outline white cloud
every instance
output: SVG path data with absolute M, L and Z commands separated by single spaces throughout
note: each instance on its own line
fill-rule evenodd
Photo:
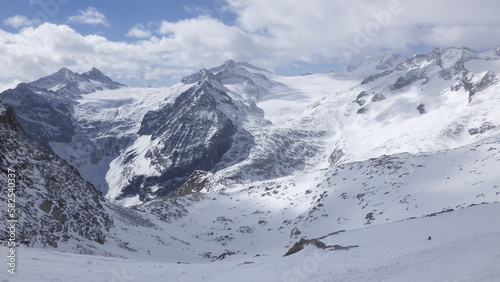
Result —
M 86 71 L 93 67 L 97 67 L 105 73 L 117 77 L 129 79 L 136 77 L 135 84 L 146 86 L 150 84 L 164 85 L 171 82 L 172 76 L 177 75 L 185 76 L 200 68 L 196 63 L 175 65 L 173 61 L 167 59 L 175 49 L 170 47 L 167 39 L 153 37 L 147 40 L 143 40 L 132 43 L 110 41 L 103 36 L 93 35 L 83 36 L 67 25 L 57 25 L 49 23 L 45 23 L 37 27 L 27 27 L 16 33 L 7 32 L 0 29 L 0 60 L 3 66 L 0 70 L 0 92 L 20 81 L 28 82 L 52 73 L 63 67 L 67 67 L 72 70 L 78 72 Z M 157 83 L 150 82 L 155 79 Z M 130 81 L 121 81 L 126 83 Z
M 126 35 L 126 36 L 130 37 L 141 38 L 147 38 L 151 36 L 151 31 L 147 30 L 144 26 L 140 24 L 136 24 L 132 29 L 130 29 Z
M 185 11 L 193 15 L 209 15 L 211 11 L 208 9 L 204 7 L 193 5 L 184 5 L 183 7 Z
M 239 0 L 226 0 L 229 10 L 236 14 L 238 27 L 250 34 L 265 34 L 273 45 L 279 47 L 271 50 L 277 57 L 281 57 L 285 60 L 298 60 L 315 63 L 327 60 L 346 61 L 345 53 L 341 46 L 351 46 L 362 55 L 379 55 L 386 50 L 398 52 L 410 52 L 411 46 L 424 45 L 431 47 L 455 45 L 468 46 L 475 48 L 491 48 L 500 46 L 500 39 L 497 35 L 500 27 L 500 19 L 496 11 L 500 10 L 500 2 L 492 0 L 473 1 L 461 0 L 422 1 L 400 0 L 374 1 L 339 1 L 321 0 L 299 1 L 255 0 L 251 1 Z
M 177 65 L 186 64 L 206 67 L 210 67 L 223 62 L 225 60 L 232 58 L 243 61 L 249 61 L 260 56 L 267 56 L 259 51 L 258 36 L 247 34 L 236 26 L 228 26 L 213 18 L 206 16 L 199 16 L 199 17 L 180 21 L 175 23 L 164 21 L 159 29 L 159 33 L 165 36 L 164 40 L 171 52 L 164 57 Z
M 96 9 L 97 8 L 91 7 L 89 7 L 85 10 L 79 10 L 79 14 L 75 16 L 68 17 L 68 21 L 72 23 L 78 23 L 94 25 L 103 25 L 109 27 L 110 25 L 105 16 Z
M 204 67 L 209 68 L 231 58 L 240 61 L 246 61 L 267 69 L 290 66 L 300 62 L 325 64 L 343 62 L 352 63 L 346 51 L 356 56 L 376 56 L 388 52 L 398 52 L 408 55 L 415 53 L 415 47 L 431 50 L 435 47 L 454 46 L 467 46 L 475 49 L 500 48 L 500 18 L 495 14 L 500 8 L 500 2 L 491 0 L 470 1 L 464 0 L 419 1 L 401 0 L 371 1 L 291 0 L 287 1 L 269 0 L 226 0 L 225 5 L 217 8 L 217 18 L 211 17 L 209 13 L 175 22 L 163 21 L 159 29 L 151 32 L 151 27 L 137 25 L 126 34 L 139 39 L 133 43 L 109 41 L 106 37 L 95 35 L 83 36 L 68 26 L 47 23 L 36 27 L 27 27 L 14 34 L 0 30 L 0 60 L 3 66 L 0 70 L 0 83 L 32 80 L 51 73 L 64 66 L 76 71 L 85 71 L 94 66 L 115 77 L 138 78 L 146 80 L 167 81 Z M 96 23 L 106 20 L 103 15 Z M 345 51 L 347 45 L 355 49 Z
M 26 17 L 27 16 L 19 15 L 15 15 L 15 16 L 7 18 L 8 19 L 3 20 L 3 24 L 7 26 L 10 26 L 14 28 L 18 28 L 35 25 L 39 23 L 37 20 L 31 20 Z

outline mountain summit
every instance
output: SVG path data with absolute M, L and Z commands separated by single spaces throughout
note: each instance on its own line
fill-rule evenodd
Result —
M 93 68 L 89 71 L 81 74 L 75 73 L 65 67 L 51 75 L 44 77 L 30 83 L 29 84 L 30 86 L 49 90 L 72 97 L 84 94 L 92 93 L 96 91 L 107 89 L 111 90 L 125 87 L 125 85 L 114 81 L 96 68 Z

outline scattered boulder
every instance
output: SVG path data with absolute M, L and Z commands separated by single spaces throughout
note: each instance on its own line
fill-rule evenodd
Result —
M 368 110 L 368 108 L 364 107 L 362 108 L 360 108 L 357 112 L 357 114 L 363 114 L 367 112 Z
M 484 133 L 489 130 L 496 128 L 496 126 L 490 123 L 486 122 L 487 123 L 483 123 L 480 127 L 476 128 L 470 128 L 468 131 L 468 132 L 472 137 L 472 135 L 476 135 Z
M 378 102 L 386 99 L 386 97 L 381 93 L 376 93 L 372 98 L 372 100 L 371 98 L 372 102 Z
M 336 245 L 328 246 L 323 242 L 316 238 L 310 239 L 301 238 L 301 239 L 292 246 L 283 256 L 283 257 L 291 255 L 300 251 L 304 248 L 305 245 L 309 245 L 310 244 L 316 246 L 317 248 L 324 249 L 343 250 L 347 250 L 351 248 L 359 247 L 358 245 L 344 246 Z
M 240 226 L 238 230 L 238 232 L 243 233 L 253 233 L 254 229 L 248 226 Z
M 191 175 L 186 182 L 185 182 L 178 188 L 173 192 L 173 196 L 183 196 L 199 192 L 208 185 L 209 181 L 209 177 L 210 175 L 208 172 L 200 170 L 195 170 Z
M 230 256 L 236 254 L 236 252 L 230 251 L 225 250 L 227 251 L 221 254 L 214 260 L 213 261 L 221 260 L 225 258 L 226 256 Z
M 418 110 L 420 114 L 424 114 L 426 113 L 425 104 L 422 103 L 415 109 Z
M 365 218 L 366 222 L 363 224 L 367 225 L 370 225 L 373 220 L 375 219 L 373 213 L 374 212 L 369 212 L 371 213 L 366 214 Z
M 331 166 L 336 165 L 341 159 L 345 154 L 345 152 L 341 149 L 335 148 L 337 149 L 334 149 L 329 158 L 329 162 Z
M 363 106 L 366 102 L 364 98 L 363 100 L 363 98 L 368 96 L 369 94 L 365 91 L 361 91 L 357 96 L 355 102 L 359 104 L 361 106 Z

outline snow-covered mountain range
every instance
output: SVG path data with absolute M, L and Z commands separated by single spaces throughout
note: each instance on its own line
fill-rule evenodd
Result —
M 1 93 L 2 155 L 2 168 L 19 167 L 22 186 L 21 190 L 23 237 L 30 247 L 56 246 L 65 251 L 153 261 L 195 263 L 218 261 L 231 256 L 234 261 L 256 263 L 251 269 L 262 269 L 271 262 L 284 267 L 289 263 L 302 263 L 279 258 L 304 237 L 309 244 L 324 247 L 317 242 L 332 242 L 332 247 L 321 251 L 328 256 L 339 249 L 348 252 L 375 243 L 362 237 L 384 229 L 395 230 L 404 224 L 422 225 L 426 232 L 440 232 L 429 227 L 431 217 L 456 219 L 447 213 L 458 215 L 498 208 L 491 204 L 500 200 L 500 111 L 500 49 L 479 53 L 470 49 L 449 47 L 406 58 L 393 54 L 380 59 L 369 59 L 339 72 L 285 77 L 251 65 L 230 60 L 219 66 L 192 74 L 173 86 L 161 88 L 130 88 L 113 81 L 96 69 L 79 75 L 65 68 L 52 75 Z M 338 276 L 321 268 L 319 275 L 291 273 L 292 281 L 308 280 L 312 277 L 325 281 L 369 276 Z M 92 222 L 86 233 L 78 231 L 84 220 Z M 305 260 L 317 251 L 307 249 L 299 255 Z M 340 234 L 342 230 L 355 235 L 352 240 Z M 496 229 L 484 234 L 485 238 L 500 231 Z M 141 241 L 143 237 L 152 238 L 146 244 Z M 413 251 L 422 256 L 420 247 Z M 89 212 L 77 214 L 81 208 Z

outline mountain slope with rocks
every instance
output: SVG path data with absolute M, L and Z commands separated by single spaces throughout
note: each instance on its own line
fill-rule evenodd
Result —
M 137 258 L 154 256 L 158 259 L 175 261 L 185 256 L 175 258 L 168 254 L 177 253 L 193 244 L 194 253 L 188 252 L 185 257 L 201 261 L 205 260 L 197 254 L 207 250 L 223 251 L 222 247 L 215 245 L 211 247 L 209 243 L 197 243 L 195 238 L 189 241 L 182 241 L 183 235 L 179 230 L 167 231 L 169 227 L 164 221 L 157 219 L 149 213 L 129 209 L 107 202 L 99 191 L 81 177 L 77 170 L 49 150 L 28 139 L 16 118 L 12 109 L 0 103 L 0 180 L 7 188 L 8 179 L 14 180 L 15 188 L 12 192 L 0 193 L 0 213 L 3 219 L 15 220 L 15 244 L 8 247 L 18 247 L 51 248 L 66 252 L 107 257 Z M 190 206 L 194 205 L 203 197 L 187 197 L 181 200 L 167 200 L 171 213 L 164 215 L 163 220 L 173 220 L 185 217 Z M 0 224 L 0 242 L 3 247 L 8 245 L 8 239 L 12 237 L 7 227 L 14 223 L 4 220 Z M 178 240 L 173 243 L 164 238 L 168 232 L 170 240 Z

